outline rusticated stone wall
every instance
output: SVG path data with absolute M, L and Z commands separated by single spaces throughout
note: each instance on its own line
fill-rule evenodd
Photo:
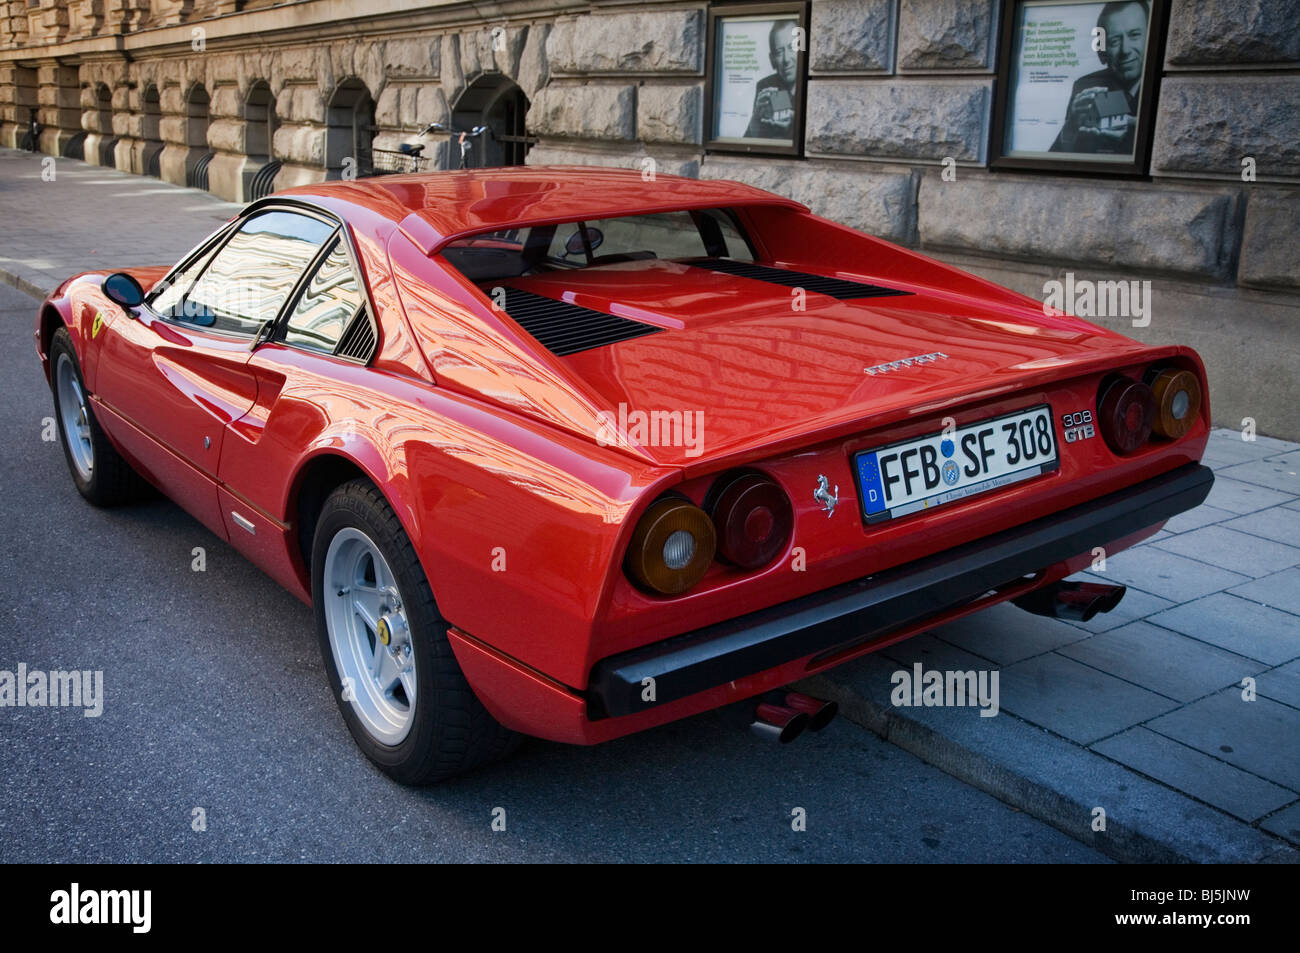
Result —
M 341 92 L 361 84 L 373 104 L 374 146 L 394 150 L 430 121 L 448 122 L 472 84 L 508 79 L 527 97 L 528 162 L 633 166 L 670 174 L 737 179 L 795 197 L 822 215 L 965 265 L 1036 296 L 1045 278 L 1069 269 L 1098 279 L 1148 277 L 1170 290 L 1146 338 L 1191 342 L 1208 358 L 1217 416 L 1273 418 L 1261 431 L 1300 438 L 1300 421 L 1291 410 L 1300 397 L 1300 257 L 1294 253 L 1300 226 L 1300 0 L 1170 0 L 1149 174 L 1145 180 L 989 170 L 989 145 L 1000 23 L 1011 0 L 810 0 L 805 156 L 797 159 L 707 153 L 704 149 L 707 0 L 500 0 L 489 9 L 465 0 L 406 1 L 380 11 L 365 0 L 335 0 L 276 5 L 266 0 L 73 0 L 0 0 L 0 145 L 20 143 L 33 107 L 43 128 L 39 148 L 144 174 L 156 153 L 162 177 L 178 183 L 209 152 L 208 188 L 225 198 L 245 199 L 253 176 L 270 158 L 282 164 L 277 187 L 323 179 L 338 165 L 330 123 Z M 264 85 L 274 98 L 275 129 L 269 155 L 252 154 L 250 92 Z M 1288 378 L 1270 412 L 1248 406 L 1259 375 Z M 1234 357 L 1247 340 L 1266 340 L 1267 367 Z M 448 160 L 447 140 L 430 136 L 428 152 L 440 165 Z M 206 97 L 206 120 L 194 115 Z

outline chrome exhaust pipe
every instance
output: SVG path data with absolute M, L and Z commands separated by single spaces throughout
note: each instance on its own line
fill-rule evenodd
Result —
M 1087 622 L 1100 613 L 1112 611 L 1120 602 L 1126 593 L 1126 587 L 1092 583 L 1062 581 L 1033 591 L 1012 600 L 1017 607 L 1034 614 L 1067 620 Z
M 800 735 L 808 727 L 810 719 L 807 713 L 764 701 L 755 706 L 755 720 L 751 725 L 751 731 L 759 737 L 783 744 L 788 744 Z
M 782 690 L 778 692 L 770 693 L 766 700 L 793 710 L 803 712 L 809 716 L 807 731 L 818 732 L 825 728 L 838 714 L 838 703 L 817 698 L 802 693 Z

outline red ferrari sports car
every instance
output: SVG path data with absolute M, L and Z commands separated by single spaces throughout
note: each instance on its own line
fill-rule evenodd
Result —
M 80 274 L 42 304 L 35 332 L 74 484 L 91 504 L 115 505 L 151 483 L 314 608 L 327 675 L 355 741 L 382 770 L 406 784 L 435 781 L 503 756 L 520 735 L 593 744 L 724 705 L 756 698 L 764 722 L 792 734 L 810 700 L 781 686 L 990 604 L 1009 599 L 1031 612 L 1079 618 L 1113 607 L 1123 589 L 1066 581 L 1095 557 L 1130 545 L 1205 498 L 1213 477 L 1200 463 L 1210 422 L 1201 361 L 1188 347 L 1148 347 L 936 261 L 813 215 L 801 204 L 748 186 L 607 169 L 517 168 L 372 178 L 299 187 L 254 203 L 173 266 Z

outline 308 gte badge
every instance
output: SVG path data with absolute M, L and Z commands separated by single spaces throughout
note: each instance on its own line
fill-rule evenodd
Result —
M 747 186 L 607 169 L 518 168 L 361 179 L 297 187 L 254 203 L 173 266 L 79 274 L 42 303 L 34 329 L 73 483 L 92 504 L 117 505 L 152 483 L 313 608 L 323 659 L 342 714 L 362 751 L 399 782 L 430 783 L 504 756 L 522 734 L 592 745 L 719 706 L 755 698 L 759 720 L 786 740 L 829 709 L 781 687 L 982 606 L 1010 599 L 1029 611 L 1080 618 L 1114 607 L 1123 589 L 1067 582 L 1098 546 L 1121 550 L 1205 498 L 1213 477 L 1199 462 L 1209 433 L 1202 363 L 1188 347 L 1144 345 L 917 254 L 814 216 L 800 204 Z

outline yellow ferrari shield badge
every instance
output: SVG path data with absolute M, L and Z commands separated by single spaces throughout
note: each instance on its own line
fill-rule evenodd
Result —
M 105 317 L 102 311 L 97 311 L 97 312 L 94 318 L 92 329 L 92 338 L 97 337 L 101 330 L 105 321 Z

